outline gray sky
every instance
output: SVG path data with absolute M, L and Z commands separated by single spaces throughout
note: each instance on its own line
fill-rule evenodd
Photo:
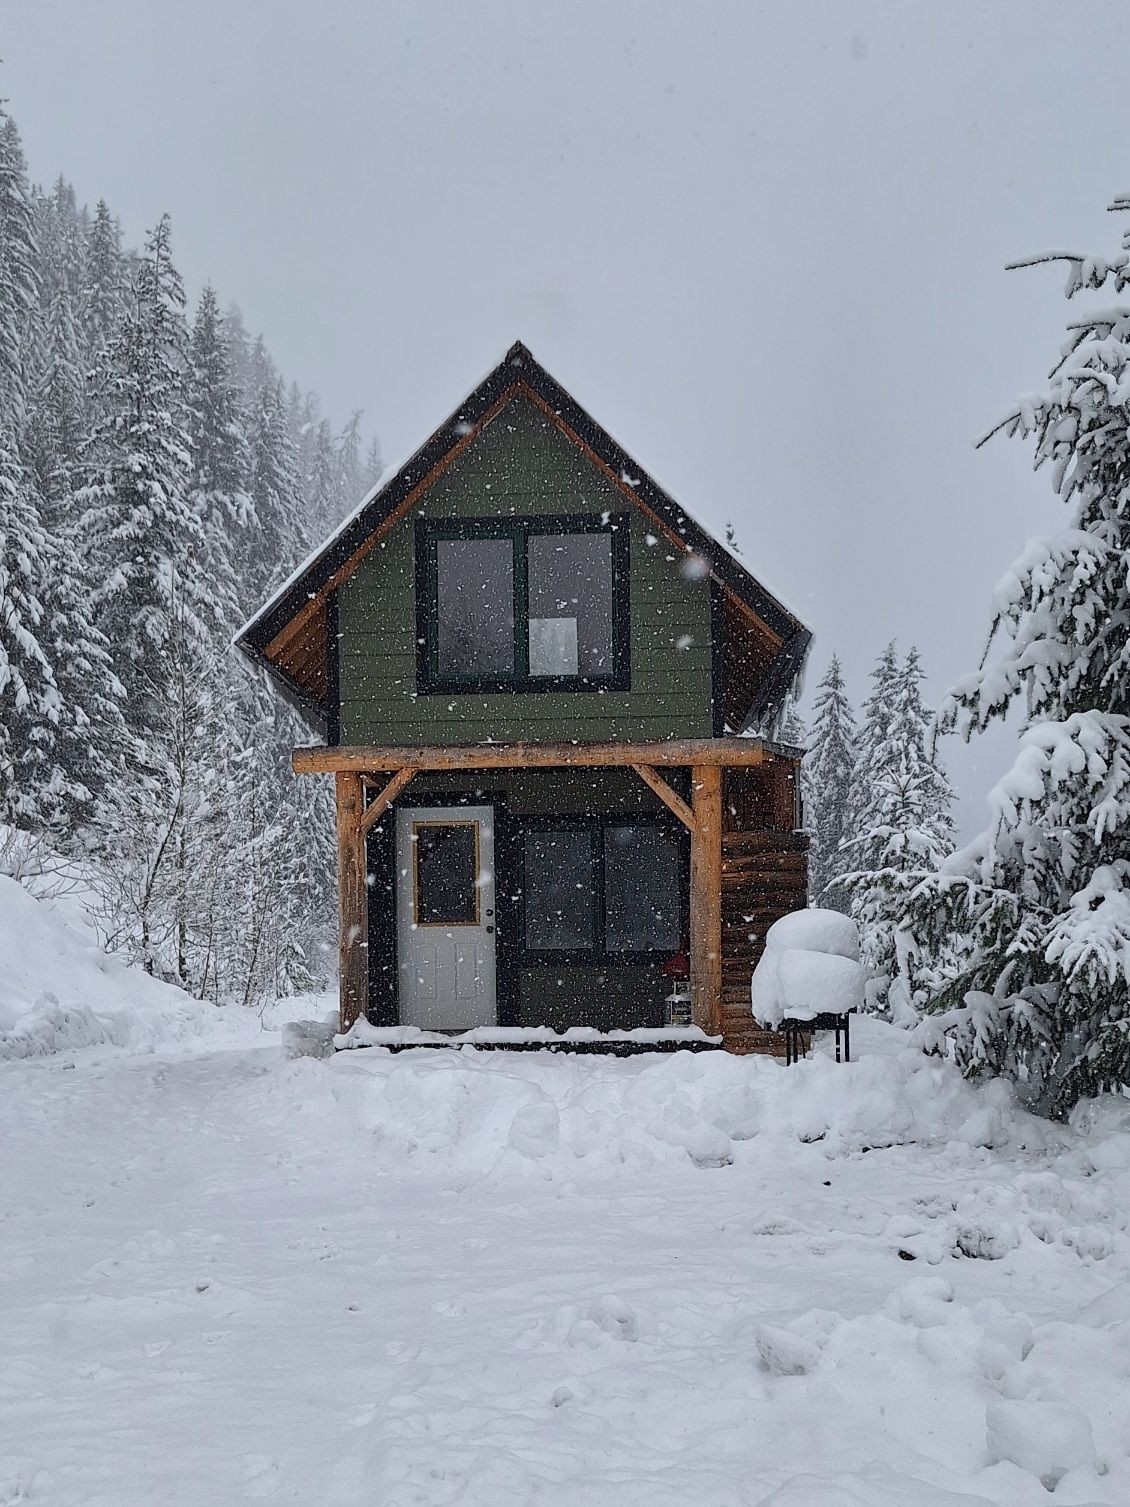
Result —
M 410 451 L 519 337 L 635 456 L 710 526 L 732 517 L 748 563 L 817 633 L 809 693 L 837 647 L 858 697 L 876 652 L 891 636 L 921 645 L 934 697 L 977 662 L 995 581 L 1028 535 L 1051 528 L 1060 510 L 1020 443 L 971 446 L 1019 392 L 1037 387 L 1058 346 L 1066 313 L 1057 270 L 1004 274 L 1007 259 L 1052 247 L 1114 248 L 1119 229 L 1104 207 L 1130 180 L 1125 3 L 730 3 L 310 0 L 0 0 L 0 87 L 19 123 L 34 177 L 69 176 L 82 199 L 105 196 L 134 243 L 164 209 L 173 215 L 176 253 L 191 293 L 209 279 L 261 331 L 287 375 L 317 390 L 336 419 L 361 406 L 391 462 Z M 946 746 L 968 829 L 1008 751 L 1000 736 L 970 751 Z

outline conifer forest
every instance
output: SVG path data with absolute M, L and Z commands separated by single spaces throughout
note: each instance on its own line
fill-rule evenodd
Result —
M 288 754 L 310 731 L 231 651 L 231 638 L 245 618 L 370 488 L 380 468 L 376 442 L 364 436 L 359 412 L 335 428 L 315 397 L 279 372 L 265 345 L 210 286 L 187 308 L 168 217 L 158 220 L 140 248 L 124 246 L 110 205 L 82 206 L 62 177 L 46 190 L 29 183 L 16 121 L 0 115 L 0 813 L 17 864 L 49 863 L 54 849 L 89 858 L 100 896 L 100 921 L 109 947 L 202 999 L 249 1002 L 326 982 L 333 970 L 334 882 L 331 799 L 321 785 L 291 778 Z

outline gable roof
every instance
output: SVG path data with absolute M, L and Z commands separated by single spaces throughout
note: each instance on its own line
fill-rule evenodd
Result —
M 422 495 L 514 397 L 525 396 L 680 550 L 703 561 L 722 602 L 722 698 L 728 724 L 738 730 L 777 708 L 802 666 L 812 636 L 799 620 L 748 571 L 735 554 L 697 522 L 562 388 L 521 342 L 516 342 L 501 361 L 402 466 L 365 498 L 356 511 L 301 565 L 235 636 L 236 647 L 272 673 L 284 694 L 324 726 L 330 680 L 327 651 L 330 599 L 380 539 L 415 506 Z

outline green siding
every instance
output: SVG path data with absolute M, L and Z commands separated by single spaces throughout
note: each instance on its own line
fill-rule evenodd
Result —
M 513 741 L 623 741 L 708 736 L 712 733 L 710 583 L 683 577 L 674 549 L 650 529 L 643 513 L 631 508 L 630 539 L 631 690 L 447 695 L 416 693 L 415 518 L 517 517 L 564 513 L 625 513 L 631 506 L 624 497 L 527 399 L 515 398 L 433 485 L 413 513 L 393 527 L 339 592 L 340 739 L 343 744 L 415 745 Z

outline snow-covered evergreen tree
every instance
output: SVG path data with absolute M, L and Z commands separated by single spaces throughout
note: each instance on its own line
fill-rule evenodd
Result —
M 854 865 L 841 846 L 855 835 L 854 817 L 858 808 L 856 776 L 857 733 L 854 713 L 847 696 L 840 661 L 834 654 L 817 692 L 809 750 L 802 768 L 806 825 L 810 834 L 809 891 L 814 904 L 847 912 L 851 905 L 845 889 L 832 883 Z
M 41 597 L 43 584 L 51 574 L 51 548 L 30 480 L 17 455 L 13 441 L 0 428 L 0 822 L 36 830 L 48 825 L 61 792 L 61 779 L 55 747 L 63 706 L 49 655 L 43 645 L 45 611 Z
M 0 415 L 10 436 L 21 432 L 25 421 L 28 339 L 39 298 L 39 250 L 36 239 L 34 211 L 19 134 L 14 120 L 6 113 L 0 101 Z
M 190 503 L 200 537 L 199 568 L 208 574 L 215 615 L 229 637 L 245 617 L 242 592 L 235 567 L 255 545 L 256 519 L 251 497 L 251 452 L 247 437 L 248 420 L 230 366 L 230 354 L 215 292 L 208 286 L 202 294 L 192 331 L 187 379 L 188 437 L 192 460 Z
M 24 444 L 25 460 L 46 503 L 51 528 L 64 526 L 80 450 L 86 434 L 84 367 L 79 311 L 83 296 L 83 227 L 75 205 L 73 189 L 60 178 L 49 197 L 38 202 L 38 234 L 41 251 L 40 301 L 27 338 L 28 396 Z
M 85 349 L 90 367 L 109 345 L 124 311 L 128 294 L 128 285 L 119 227 L 105 202 L 99 200 L 86 237 L 81 312 Z
M 953 850 L 952 793 L 929 737 L 932 717 L 921 696 L 922 668 L 917 650 L 913 647 L 901 663 L 893 642 L 882 653 L 873 676 L 874 688 L 865 706 L 864 740 L 856 773 L 862 797 L 858 810 L 855 835 L 846 840 L 839 857 L 849 870 L 841 882 L 851 895 L 851 912 L 860 928 L 864 962 L 870 974 L 868 997 L 871 1008 L 888 1010 L 895 1018 L 908 1022 L 936 978 L 928 962 L 912 942 L 902 923 L 906 895 Z
M 366 449 L 360 477 L 360 484 L 357 497 L 348 506 L 349 512 L 376 486 L 383 473 L 383 461 L 378 440 L 374 436 Z
M 285 394 L 282 381 L 265 362 L 251 429 L 252 472 L 251 487 L 252 503 L 259 527 L 257 556 L 252 560 L 253 597 L 260 598 L 287 577 L 309 548 L 311 538 L 306 529 L 305 509 L 297 472 L 296 452 L 287 425 Z
M 184 290 L 171 258 L 170 227 L 166 216 L 151 234 L 134 279 L 129 310 L 106 353 L 103 384 L 109 412 L 88 445 L 85 460 L 87 478 L 76 499 L 83 510 L 81 532 L 99 582 L 94 595 L 100 626 L 115 645 L 121 677 L 129 692 L 132 717 L 142 736 L 150 722 L 146 702 L 160 676 L 156 663 L 172 633 L 173 617 L 183 618 L 200 641 L 207 641 L 208 627 L 188 593 L 198 578 L 188 566 L 200 544 L 199 522 L 190 501 L 191 449 L 185 400 L 186 335 L 183 318 Z
M 1130 1087 L 1130 587 L 1130 308 L 1108 301 L 1130 289 L 1130 231 L 1113 257 L 1056 256 L 1068 264 L 1067 297 L 1099 289 L 1107 296 L 1097 309 L 1079 311 L 1045 390 L 1024 398 L 997 429 L 1032 441 L 1036 466 L 1044 466 L 1068 513 L 1060 533 L 1030 541 L 997 587 L 989 647 L 980 670 L 960 681 L 941 709 L 940 726 L 971 735 L 1019 704 L 1026 718 L 1016 762 L 990 795 L 990 824 L 984 833 L 909 897 L 905 921 L 920 947 L 939 952 L 959 938 L 965 947 L 960 968 L 934 999 L 931 1041 L 948 1044 L 969 1074 L 998 1073 L 1013 1078 L 1030 1107 L 1050 1116 L 1065 1116 L 1081 1096 Z M 1111 207 L 1130 213 L 1130 196 Z

